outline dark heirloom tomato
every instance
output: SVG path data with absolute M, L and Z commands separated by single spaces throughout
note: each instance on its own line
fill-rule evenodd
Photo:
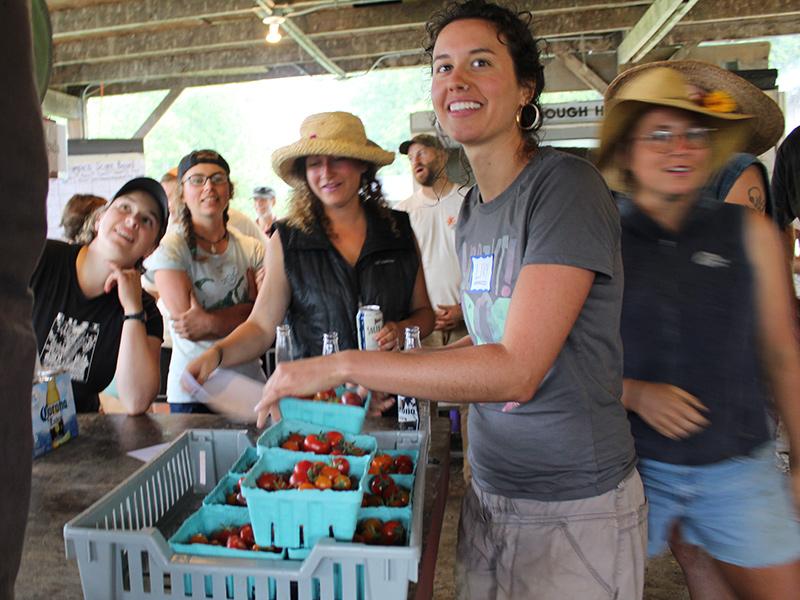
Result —
M 364 507 L 370 507 L 383 506 L 383 500 L 380 496 L 372 494 L 364 494 L 361 506 Z
M 250 524 L 246 524 L 240 528 L 239 536 L 246 545 L 251 546 L 255 544 L 253 529 Z
M 380 543 L 386 545 L 397 545 L 403 542 L 405 535 L 405 530 L 402 524 L 396 520 L 392 520 L 384 523 L 381 529 Z
M 396 473 L 401 474 L 409 474 L 413 473 L 413 461 L 409 455 L 399 455 L 394 458 L 394 468 Z
M 393 507 L 403 507 L 408 506 L 410 499 L 409 491 L 405 488 L 399 486 L 395 486 L 386 489 L 383 494 L 383 500 L 386 506 Z
M 376 518 L 369 518 L 362 521 L 358 524 L 357 531 L 364 541 L 364 543 L 370 544 L 374 544 L 379 542 L 381 538 L 382 522 Z
M 395 483 L 389 475 L 383 474 L 378 474 L 372 478 L 369 485 L 371 492 L 382 497 L 385 490 L 396 485 Z

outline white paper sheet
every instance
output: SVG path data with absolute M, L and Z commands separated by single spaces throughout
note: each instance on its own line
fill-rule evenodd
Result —
M 167 442 L 131 451 L 126 454 L 131 457 L 144 462 L 149 462 L 169 446 L 169 442 Z

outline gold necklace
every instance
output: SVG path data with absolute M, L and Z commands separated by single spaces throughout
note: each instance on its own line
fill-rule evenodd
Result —
M 227 239 L 228 237 L 228 233 L 227 228 L 225 232 L 221 237 L 215 241 L 206 238 L 195 232 L 195 237 L 202 241 L 206 242 L 206 243 L 210 244 L 210 250 L 211 254 L 217 254 L 216 245 L 217 244 Z

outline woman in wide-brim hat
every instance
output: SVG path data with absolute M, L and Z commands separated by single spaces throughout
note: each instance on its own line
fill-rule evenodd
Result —
M 774 465 L 774 444 L 766 421 L 771 397 L 785 420 L 794 451 L 800 448 L 800 413 L 795 395 L 800 383 L 800 349 L 794 336 L 793 311 L 779 233 L 769 221 L 755 212 L 708 197 L 704 189 L 708 176 L 747 141 L 753 119 L 748 115 L 723 110 L 725 106 L 696 97 L 681 71 L 660 66 L 627 76 L 607 103 L 598 159 L 610 183 L 619 193 L 625 278 L 621 327 L 624 352 L 624 404 L 628 410 L 650 506 L 648 528 L 650 556 L 671 547 L 684 570 L 692 597 L 746 597 L 785 598 L 795 594 L 800 582 L 800 531 L 795 507 L 800 506 L 800 475 L 793 475 L 791 493 Z M 697 573 L 699 547 L 714 559 L 705 573 Z
M 389 209 L 376 176 L 377 169 L 392 162 L 395 156 L 367 139 L 361 119 L 345 111 L 311 115 L 301 124 L 299 141 L 274 151 L 272 159 L 274 171 L 292 187 L 287 218 L 276 222 L 268 246 L 264 293 L 260 293 L 250 319 L 189 366 L 189 371 L 202 382 L 218 364 L 228 366 L 261 354 L 274 342 L 276 326 L 285 321 L 291 326 L 295 357 L 307 357 L 321 354 L 323 333 L 337 332 L 340 350 L 358 348 L 355 317 L 360 305 L 379 305 L 383 315 L 383 326 L 375 337 L 381 351 L 401 348 L 405 327 L 418 326 L 423 337 L 432 331 L 435 317 L 428 298 L 417 245 L 407 214 Z
M 784 117 L 780 108 L 767 94 L 739 75 L 710 63 L 693 60 L 677 61 L 659 61 L 634 67 L 621 74 L 609 86 L 604 96 L 607 102 L 612 100 L 623 85 L 632 78 L 652 69 L 667 67 L 677 71 L 683 76 L 690 89 L 690 98 L 710 108 L 727 112 L 751 115 L 751 127 L 741 151 L 734 154 L 712 176 L 707 186 L 708 192 L 720 201 L 741 204 L 771 216 L 775 213 L 771 196 L 767 168 L 757 157 L 776 145 L 784 130 Z

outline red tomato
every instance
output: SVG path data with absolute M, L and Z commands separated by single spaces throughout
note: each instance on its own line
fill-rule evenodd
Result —
M 246 544 L 240 536 L 235 534 L 233 534 L 228 537 L 226 545 L 229 548 L 234 549 L 247 550 L 250 546 Z
M 369 470 L 369 474 L 389 473 L 393 465 L 393 461 L 392 457 L 386 454 L 376 454 L 376 456 L 372 459 Z
M 227 544 L 228 539 L 235 531 L 229 528 L 226 528 L 216 531 L 211 534 L 211 540 L 215 541 L 221 545 Z
M 326 465 L 321 471 L 321 475 L 328 476 L 331 480 L 341 473 L 335 466 Z
M 255 545 L 254 535 L 252 525 L 246 524 L 240 528 L 239 535 L 243 542 L 249 546 Z
M 325 432 L 325 437 L 332 446 L 341 443 L 344 439 L 344 435 L 337 431 L 332 431 Z
M 345 475 L 349 475 L 350 470 L 350 466 L 349 461 L 345 458 L 341 457 L 337 457 L 332 460 L 332 465 L 338 469 L 341 474 Z
M 281 444 L 281 448 L 292 451 L 298 452 L 302 450 L 301 442 L 294 440 L 286 440 Z
M 381 528 L 380 543 L 386 545 L 397 545 L 402 543 L 405 536 L 405 530 L 402 524 L 396 520 L 384 522 Z
M 355 392 L 351 391 L 347 391 L 342 394 L 340 401 L 341 403 L 347 405 L 359 406 L 363 406 L 364 401 L 360 395 Z
M 309 482 L 302 482 L 298 487 L 299 490 L 311 490 L 318 489 L 315 485 Z
M 331 446 L 329 442 L 314 434 L 310 434 L 304 438 L 303 449 L 308 452 L 312 452 L 316 454 L 327 454 L 330 452 Z

